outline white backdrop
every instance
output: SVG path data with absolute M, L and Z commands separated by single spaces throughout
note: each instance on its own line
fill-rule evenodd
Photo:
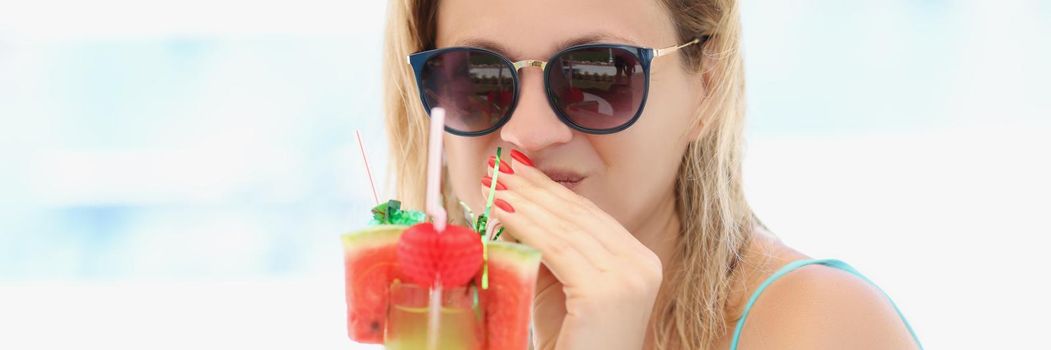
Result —
M 245 1 L 99 1 L 87 3 L 52 1 L 0 1 L 0 246 L 0 349 L 112 348 L 369 348 L 350 344 L 345 338 L 339 233 L 364 225 L 371 199 L 353 136 L 356 128 L 364 134 L 374 170 L 382 172 L 384 147 L 378 92 L 383 3 L 315 0 L 276 5 Z M 759 216 L 786 242 L 816 257 L 839 257 L 856 266 L 894 297 L 928 348 L 1029 348 L 1041 343 L 1042 314 L 1051 311 L 1042 247 L 1048 235 L 1051 111 L 1047 82 L 1051 80 L 1051 7 L 1044 1 L 904 1 L 848 2 L 828 1 L 747 1 L 743 6 L 750 115 L 745 179 L 748 195 Z

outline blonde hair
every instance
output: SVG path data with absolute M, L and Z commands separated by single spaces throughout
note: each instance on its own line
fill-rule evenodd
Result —
M 741 168 L 744 116 L 744 78 L 740 45 L 740 25 L 738 7 L 735 0 L 660 0 L 672 18 L 681 43 L 702 35 L 711 36 L 705 44 L 682 51 L 684 69 L 701 73 L 708 94 L 693 118 L 704 130 L 688 147 L 682 159 L 676 184 L 676 208 L 681 225 L 678 249 L 665 269 L 664 283 L 654 309 L 650 332 L 656 349 L 706 349 L 725 335 L 731 318 L 726 315 L 731 285 L 738 273 L 742 251 L 750 241 L 753 226 L 758 223 L 745 199 L 741 182 Z M 408 207 L 423 208 L 426 158 L 426 114 L 419 100 L 412 69 L 404 61 L 409 54 L 434 47 L 437 0 L 395 0 L 390 2 L 386 32 L 383 69 L 386 121 L 397 197 Z M 446 196 L 451 218 L 460 219 L 458 206 L 448 204 L 450 196 Z

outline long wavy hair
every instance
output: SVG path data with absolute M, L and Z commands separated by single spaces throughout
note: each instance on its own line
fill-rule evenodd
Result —
M 701 135 L 690 143 L 682 158 L 676 183 L 676 207 L 681 226 L 678 248 L 665 270 L 665 278 L 654 309 L 649 331 L 652 347 L 658 349 L 706 349 L 725 335 L 732 317 L 727 315 L 728 301 L 733 281 L 738 274 L 742 251 L 750 242 L 753 225 L 759 224 L 746 201 L 742 187 L 741 167 L 744 118 L 744 81 L 743 62 L 740 50 L 740 24 L 738 4 L 733 0 L 657 0 L 668 11 L 682 43 L 705 34 L 711 37 L 703 46 L 692 46 L 682 51 L 684 68 L 701 74 L 707 94 L 695 113 L 694 124 L 702 127 Z M 411 67 L 405 63 L 406 55 L 435 47 L 437 0 L 390 0 L 385 37 L 383 73 L 386 124 L 391 150 L 390 164 L 397 196 L 407 207 L 422 208 L 424 204 L 427 130 L 426 113 L 417 100 L 419 96 Z M 446 194 L 446 207 L 452 218 L 462 224 L 460 207 Z

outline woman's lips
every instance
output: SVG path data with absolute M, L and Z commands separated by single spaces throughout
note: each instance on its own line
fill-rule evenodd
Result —
M 573 190 L 580 182 L 580 180 L 576 181 L 571 181 L 573 182 L 567 181 L 555 181 L 558 183 L 571 190 Z
M 571 190 L 577 186 L 580 182 L 587 177 L 573 171 L 561 169 L 539 169 L 552 180 L 562 185 Z

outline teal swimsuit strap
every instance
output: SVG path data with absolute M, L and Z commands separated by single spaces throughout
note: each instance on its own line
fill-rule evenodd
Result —
M 888 299 L 898 315 L 904 323 L 907 329 L 919 348 L 922 350 L 923 348 L 916 334 L 898 307 L 880 287 L 849 265 L 839 260 L 833 259 L 804 259 L 791 262 L 781 268 L 763 282 L 751 296 L 744 309 L 742 316 L 738 321 L 735 328 L 730 346 L 730 350 L 736 350 L 739 342 L 739 338 L 746 320 L 751 309 L 760 295 L 768 286 L 781 277 L 795 270 L 808 265 L 818 264 L 842 270 L 860 278 L 878 289 Z

